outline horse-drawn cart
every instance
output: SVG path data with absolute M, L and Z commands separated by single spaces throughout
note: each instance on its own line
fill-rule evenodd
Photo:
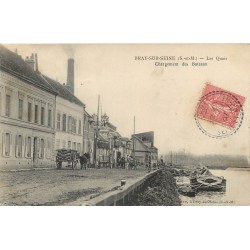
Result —
M 71 169 L 75 169 L 79 160 L 80 155 L 78 151 L 77 150 L 69 149 L 59 149 L 58 151 L 57 149 L 56 161 L 56 165 L 58 169 L 60 169 L 62 168 L 62 164 L 63 162 L 67 162 L 69 164 L 66 166 L 73 168 Z

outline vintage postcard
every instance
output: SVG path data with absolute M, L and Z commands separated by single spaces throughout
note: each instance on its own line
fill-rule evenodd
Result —
M 99 206 L 250 206 L 250 100 L 250 44 L 1 44 L 0 49 L 0 206 Z

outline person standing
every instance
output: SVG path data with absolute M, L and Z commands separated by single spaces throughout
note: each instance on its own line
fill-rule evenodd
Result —
M 125 160 L 125 166 L 128 171 L 129 168 L 129 157 L 130 156 L 126 155 Z

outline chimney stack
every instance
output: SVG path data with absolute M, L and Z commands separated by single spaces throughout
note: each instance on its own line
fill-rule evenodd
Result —
M 33 70 L 37 72 L 38 72 L 38 60 L 37 53 L 34 54 L 33 52 L 30 57 L 28 55 L 25 60 L 25 61 L 32 69 Z M 16 52 L 17 54 L 17 51 Z
M 35 66 L 35 60 L 33 52 L 30 57 L 27 56 L 25 60 L 25 61 L 32 69 L 33 71 Z
M 74 60 L 73 58 L 69 58 L 68 61 L 67 79 L 67 86 L 69 90 L 73 95 L 74 93 Z

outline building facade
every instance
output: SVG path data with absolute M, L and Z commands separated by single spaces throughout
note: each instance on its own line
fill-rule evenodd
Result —
M 64 86 L 58 82 L 44 75 L 43 77 L 53 88 L 57 93 L 56 99 L 55 122 L 55 151 L 59 149 L 71 149 L 78 150 L 82 154 L 84 153 L 83 144 L 83 133 L 85 105 L 77 98 Z
M 153 131 L 149 131 L 149 132 L 138 133 L 133 136 L 135 143 L 134 142 L 135 154 L 136 158 L 143 164 L 149 165 L 150 164 L 152 165 L 150 166 L 157 165 L 158 161 L 158 150 L 154 145 L 154 133 Z
M 55 121 L 54 117 L 56 104 L 56 92 L 43 78 L 37 68 L 34 68 L 35 60 L 33 55 L 30 59 L 34 65 L 30 65 L 26 62 L 18 55 L 8 50 L 4 47 L 0 45 L 0 134 L 0 150 L 1 154 L 0 159 L 1 169 L 16 169 L 36 167 L 54 167 L 54 161 Z
M 133 146 L 134 149 L 132 154 L 133 154 L 138 162 L 142 165 L 148 165 L 151 161 L 151 151 L 150 147 L 145 144 L 141 139 L 136 136 L 132 136 L 132 140 Z

